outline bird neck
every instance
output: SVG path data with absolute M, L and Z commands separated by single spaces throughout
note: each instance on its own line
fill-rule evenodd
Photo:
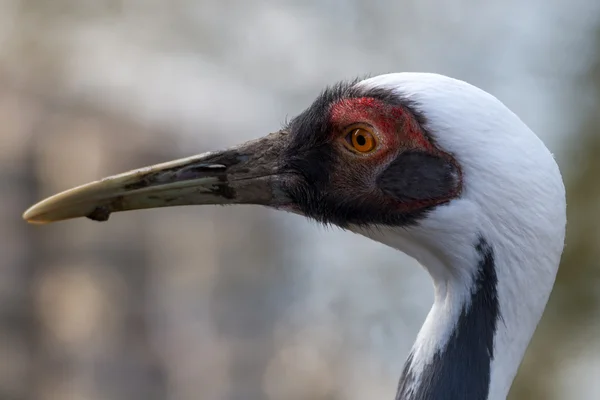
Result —
M 419 334 L 406 363 L 401 377 L 396 400 L 419 399 L 464 399 L 483 400 L 489 398 L 492 365 L 495 351 L 494 342 L 500 317 L 500 306 L 498 296 L 498 282 L 493 249 L 484 237 L 480 237 L 475 245 L 475 273 L 466 282 L 462 276 L 446 276 L 442 279 L 435 279 L 435 302 Z
M 435 300 L 406 361 L 399 384 L 396 400 L 460 399 L 487 400 L 504 400 L 507 395 L 527 347 L 545 307 L 555 279 L 559 254 L 544 254 L 540 250 L 545 237 L 537 238 L 524 246 L 504 232 L 495 231 L 490 225 L 484 229 L 450 234 L 442 232 L 432 240 L 432 227 L 408 229 L 385 228 L 367 231 L 356 229 L 354 231 L 402 251 L 422 263 L 433 278 Z

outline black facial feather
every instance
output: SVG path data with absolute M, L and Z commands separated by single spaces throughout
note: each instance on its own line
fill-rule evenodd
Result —
M 417 201 L 425 201 L 435 198 L 443 198 L 455 191 L 459 182 L 459 173 L 455 164 L 448 159 L 432 154 L 421 152 L 412 151 L 399 154 L 390 164 L 385 171 L 381 173 L 377 179 L 378 186 L 386 193 L 402 202 Z
M 303 214 L 320 222 L 346 227 L 351 224 L 364 226 L 373 225 L 403 226 L 414 224 L 434 207 L 425 205 L 411 210 L 400 206 L 403 201 L 429 200 L 447 196 L 456 183 L 455 172 L 451 163 L 435 155 L 415 153 L 401 154 L 377 178 L 368 173 L 357 177 L 352 172 L 356 166 L 347 164 L 347 159 L 339 154 L 340 149 L 331 143 L 333 127 L 330 120 L 330 110 L 332 105 L 344 99 L 363 97 L 370 97 L 392 106 L 401 106 L 410 111 L 419 123 L 425 123 L 424 116 L 416 109 L 416 105 L 394 92 L 383 88 L 367 89 L 356 87 L 358 80 L 342 82 L 325 89 L 309 108 L 296 117 L 284 128 L 289 134 L 289 143 L 284 151 L 281 172 L 291 177 L 284 186 L 284 190 Z

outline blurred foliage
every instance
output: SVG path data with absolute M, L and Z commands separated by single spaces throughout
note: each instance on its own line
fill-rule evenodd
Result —
M 600 50 L 595 53 L 596 61 L 581 79 L 589 85 L 593 95 L 591 108 L 580 126 L 575 126 L 578 130 L 566 135 L 577 139 L 565 141 L 568 145 L 562 158 L 564 164 L 562 168 L 567 190 L 567 231 L 566 244 L 555 286 L 546 310 L 529 348 L 511 392 L 510 399 L 545 399 L 556 398 L 553 380 L 565 366 L 565 362 L 588 354 L 589 337 L 597 337 L 600 333 L 599 317 L 600 313 L 599 289 L 600 285 L 600 156 Z M 600 36 L 599 32 L 596 49 L 600 49 Z

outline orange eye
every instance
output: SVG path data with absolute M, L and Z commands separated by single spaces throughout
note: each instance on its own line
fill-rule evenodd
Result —
M 367 153 L 371 151 L 375 148 L 376 144 L 376 140 L 372 132 L 364 128 L 353 128 L 349 133 L 347 137 L 347 141 L 353 149 L 361 153 Z

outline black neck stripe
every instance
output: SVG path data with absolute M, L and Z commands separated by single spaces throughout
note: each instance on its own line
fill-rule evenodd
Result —
M 489 393 L 494 336 L 500 313 L 497 292 L 497 280 L 493 249 L 481 236 L 475 247 L 480 257 L 474 283 L 475 285 L 470 305 L 463 308 L 454 331 L 444 349 L 436 354 L 418 378 L 412 372 L 413 354 L 409 356 L 400 379 L 396 400 L 465 400 L 486 400 Z M 416 387 L 415 391 L 411 392 L 411 387 Z

